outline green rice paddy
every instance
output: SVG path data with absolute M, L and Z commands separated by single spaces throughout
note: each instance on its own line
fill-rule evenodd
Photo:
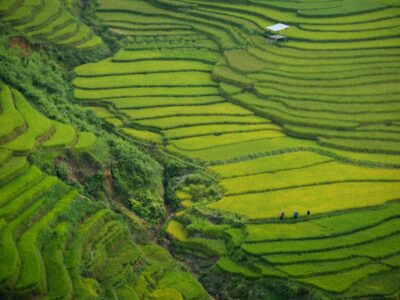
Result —
M 44 297 L 48 299 L 101 299 L 110 294 L 118 294 L 120 299 L 143 299 L 158 295 L 173 294 L 176 299 L 207 299 L 207 295 L 203 288 L 188 271 L 174 261 L 167 251 L 155 244 L 145 241 L 139 245 L 133 242 L 126 222 L 112 210 L 100 205 L 54 176 L 49 176 L 40 170 L 27 159 L 27 155 L 39 151 L 64 151 L 68 149 L 75 151 L 87 151 L 94 145 L 96 138 L 91 132 L 78 132 L 72 126 L 51 120 L 39 112 L 21 93 L 5 84 L 1 83 L 1 121 L 11 123 L 8 127 L 5 122 L 0 148 L 0 295 L 15 298 L 27 298 Z M 7 116 L 12 113 L 14 118 Z
M 43 42 L 52 44 L 56 46 L 65 47 L 73 47 L 77 49 L 92 49 L 102 47 L 102 40 L 92 32 L 90 28 L 82 22 L 68 10 L 69 9 L 59 2 L 61 1 L 53 0 L 33 1 L 29 0 L 16 1 L 12 0 L 3 0 L 0 9 L 0 13 L 4 22 L 9 24 L 17 31 L 27 36 L 35 42 Z

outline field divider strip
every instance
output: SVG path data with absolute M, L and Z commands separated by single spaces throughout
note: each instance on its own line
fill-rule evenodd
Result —
M 92 91 L 101 90 L 111 90 L 129 88 L 171 88 L 190 87 L 212 87 L 214 88 L 219 86 L 217 84 L 213 85 L 209 85 L 203 84 L 196 85 L 190 84 L 192 85 L 153 85 L 155 86 L 147 85 L 136 85 L 122 86 L 106 87 L 108 88 L 102 87 L 96 87 L 94 88 L 86 87 L 75 85 L 75 87 L 79 88 L 79 89 Z
M 132 70 L 132 71 L 120 73 L 113 73 L 93 74 L 89 75 L 81 74 L 76 74 L 77 78 L 81 77 L 82 78 L 97 78 L 111 76 L 115 76 L 115 77 L 127 75 L 145 75 L 154 74 L 175 73 L 179 73 L 200 72 L 208 72 L 203 69 L 199 68 L 200 69 L 191 69 L 171 70 L 166 70 L 146 71 L 136 71 Z M 211 66 L 210 69 L 211 71 Z
M 247 114 L 225 114 L 223 113 L 219 114 L 213 113 L 209 114 L 203 113 L 199 114 L 183 113 L 178 113 L 167 115 L 149 117 L 135 118 L 131 117 L 125 112 L 121 111 L 120 113 L 121 113 L 125 115 L 132 121 L 154 120 L 172 117 L 183 117 L 188 116 L 186 117 L 200 116 L 198 117 L 205 116 L 236 116 L 241 117 L 252 116 L 252 114 L 251 113 Z

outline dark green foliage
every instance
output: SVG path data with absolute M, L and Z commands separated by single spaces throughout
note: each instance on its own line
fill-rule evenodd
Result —
M 221 196 L 223 192 L 222 187 L 218 185 L 216 179 L 207 174 L 201 170 L 190 165 L 175 160 L 173 163 L 169 163 L 166 168 L 164 174 L 164 181 L 166 193 L 165 194 L 166 202 L 174 208 L 178 207 L 180 202 L 185 199 L 181 199 L 175 194 L 179 191 L 189 195 L 191 201 L 195 202 L 207 200 L 208 201 L 213 201 Z
M 95 174 L 95 175 L 88 178 L 87 179 L 84 184 L 85 190 L 88 194 L 93 195 L 94 199 L 98 199 L 102 196 L 100 194 L 101 192 L 104 188 L 104 178 L 102 174 L 100 173 Z
M 123 177 L 130 177 L 130 187 L 144 187 L 149 186 L 156 188 L 161 178 L 160 176 L 161 170 L 160 166 L 148 156 L 143 156 L 141 152 L 135 147 L 119 139 L 110 140 L 110 145 L 111 153 L 115 159 L 116 171 Z
M 164 185 L 165 193 L 164 192 L 165 203 L 173 208 L 177 208 L 179 204 L 179 199 L 176 198 L 175 193 L 177 187 L 181 180 L 180 178 L 185 174 L 190 173 L 194 168 L 184 163 L 183 161 L 175 159 L 165 159 L 164 157 L 163 164 L 164 168 L 163 177 L 163 181 Z
M 155 220 L 159 219 L 166 213 L 163 201 L 163 199 L 159 196 L 151 193 L 147 190 L 148 191 L 137 192 L 132 196 L 130 196 L 129 200 L 131 207 L 131 209 L 135 212 L 140 216 L 148 220 Z
M 120 199 L 129 199 L 129 204 L 134 212 L 145 219 L 152 220 L 156 220 L 160 218 L 165 214 L 165 210 L 162 196 L 162 186 L 161 182 L 162 171 L 160 165 L 148 156 L 146 156 L 135 147 L 119 139 L 113 139 L 109 141 L 110 148 L 110 152 L 115 162 L 112 169 L 113 173 L 115 191 Z
M 31 101 L 34 106 L 47 116 L 60 122 L 73 125 L 76 129 L 93 132 L 98 138 L 96 144 L 88 153 L 52 152 L 36 152 L 32 161 L 48 174 L 55 175 L 80 189 L 87 195 L 99 200 L 107 198 L 104 177 L 104 169 L 111 169 L 113 190 L 110 196 L 114 196 L 124 200 L 129 204 L 126 200 L 131 199 L 132 206 L 139 215 L 146 218 L 159 219 L 164 213 L 163 203 L 161 198 L 162 190 L 161 176 L 162 172 L 160 165 L 148 155 L 144 153 L 129 142 L 106 130 L 106 126 L 93 112 L 74 104 L 70 84 L 73 74 L 69 69 L 75 64 L 97 59 L 97 54 L 82 56 L 78 51 L 57 50 L 47 51 L 43 50 L 30 53 L 24 56 L 20 50 L 10 48 L 7 36 L 3 35 L 0 39 L 0 79 L 22 92 L 25 97 Z M 150 205 L 144 209 L 145 205 L 136 205 L 145 203 Z
M 222 187 L 217 184 L 217 180 L 215 178 L 211 177 L 205 173 L 195 172 L 185 177 L 183 182 L 181 183 L 181 187 L 191 196 L 191 200 L 195 202 L 206 200 L 209 201 L 214 201 L 218 199 L 222 196 L 223 192 Z
M 72 72 L 68 70 L 69 63 L 73 59 L 65 59 L 63 52 L 58 52 L 55 50 L 52 52 L 36 51 L 25 55 L 17 48 L 10 48 L 7 35 L 0 36 L 0 79 L 7 83 L 11 86 L 16 88 L 40 110 L 47 116 L 64 123 L 73 124 L 81 129 L 89 130 L 99 127 L 99 122 L 93 113 L 72 104 L 70 100 L 72 99 L 70 87 L 67 83 L 72 76 Z M 62 64 L 59 59 L 62 59 Z

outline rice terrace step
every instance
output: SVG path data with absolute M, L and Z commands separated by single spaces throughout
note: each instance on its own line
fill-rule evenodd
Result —
M 0 68 L 0 299 L 11 299 L 316 299 L 398 299 L 400 295 L 400 1 L 394 0 L 242 0 L 220 1 L 192 0 L 66 0 L 0 0 L 0 59 L 6 66 Z

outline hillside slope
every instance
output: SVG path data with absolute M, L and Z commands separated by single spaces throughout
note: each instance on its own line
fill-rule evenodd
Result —
M 74 96 L 83 104 L 87 103 L 94 112 L 128 136 L 157 143 L 168 151 L 207 167 L 220 182 L 225 192 L 221 199 L 198 197 L 203 183 L 177 186 L 175 200 L 181 202 L 181 206 L 166 230 L 175 241 L 176 249 L 184 249 L 219 259 L 215 266 L 236 278 L 241 277 L 256 290 L 257 282 L 274 282 L 289 286 L 293 284 L 332 297 L 379 297 L 398 293 L 398 247 L 399 230 L 397 201 L 400 197 L 399 166 L 398 62 L 399 58 L 398 6 L 386 1 L 368 1 L 361 5 L 351 1 L 336 1 L 330 6 L 323 1 L 283 3 L 279 1 L 223 2 L 213 3 L 206 1 L 116 1 L 100 0 L 97 13 L 116 34 L 126 38 L 125 47 L 110 58 L 98 63 L 80 66 L 75 69 Z M 266 42 L 264 27 L 278 22 L 288 23 L 291 27 L 287 32 L 288 42 L 273 46 Z M 240 288 L 232 285 L 221 292 L 216 285 L 213 292 L 240 298 Z M 213 286 L 210 271 L 204 271 L 208 286 Z M 286 214 L 285 221 L 275 221 L 281 212 Z M 301 216 L 296 220 L 291 216 L 297 211 Z M 306 217 L 307 209 L 311 211 L 312 219 Z
M 0 294 L 7 299 L 25 299 L 41 296 L 50 299 L 140 299 L 148 298 L 163 299 L 167 297 L 173 299 L 207 299 L 206 294 L 203 289 L 182 266 L 173 261 L 167 251 L 152 243 L 146 242 L 137 243 L 130 236 L 137 230 L 111 209 L 84 196 L 55 177 L 46 175 L 35 166 L 27 161 L 26 153 L 34 151 L 38 147 L 55 151 L 71 147 L 72 151 L 84 151 L 93 146 L 95 138 L 91 133 L 76 133 L 71 126 L 51 121 L 35 110 L 19 92 L 2 83 L 0 101 L 2 110 L 0 121 L 4 123 L 2 127 L 2 140 L 0 148 L 0 230 L 1 234 L 0 249 Z
M 74 48 L 80 50 L 84 50 L 96 48 L 102 46 L 102 41 L 100 37 L 96 36 L 88 26 L 70 12 L 72 7 L 69 7 L 61 1 L 55 0 L 28 0 L 24 1 L 14 0 L 2 0 L 0 3 L 0 17 L 2 22 L 10 26 L 19 33 L 28 38 L 31 42 L 38 43 L 44 43 L 61 47 Z

